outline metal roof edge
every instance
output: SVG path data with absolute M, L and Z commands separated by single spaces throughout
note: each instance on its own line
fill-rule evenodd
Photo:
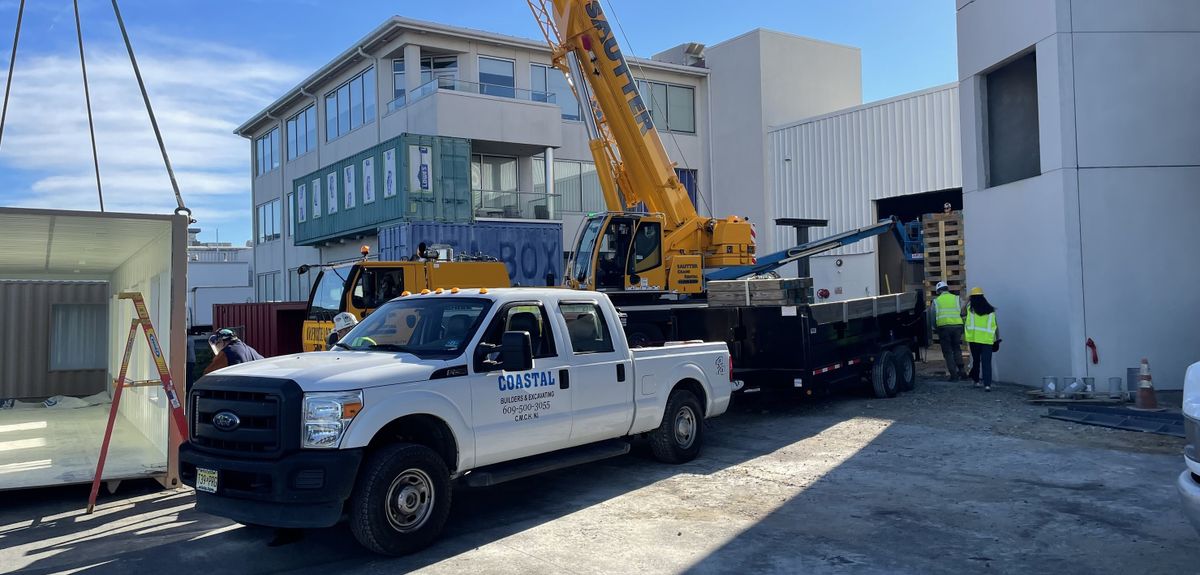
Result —
M 113 212 L 107 212 L 45 208 L 0 207 L 0 215 L 31 216 L 74 217 L 119 219 L 133 219 L 172 222 L 177 216 L 173 214 L 160 214 Z
M 875 101 L 866 103 L 803 119 L 783 124 L 767 127 L 767 133 L 774 132 L 835 117 L 849 114 L 868 109 L 886 105 L 931 94 L 945 91 L 956 90 L 959 85 L 958 81 L 948 83 Z

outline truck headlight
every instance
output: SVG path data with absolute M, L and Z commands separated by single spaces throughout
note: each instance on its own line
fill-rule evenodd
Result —
M 305 393 L 303 402 L 302 447 L 326 449 L 338 447 L 345 432 L 355 415 L 363 408 L 363 391 L 357 390 L 348 392 L 314 393 Z

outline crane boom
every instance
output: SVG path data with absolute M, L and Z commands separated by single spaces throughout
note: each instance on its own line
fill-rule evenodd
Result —
M 565 279 L 568 286 L 621 291 L 697 293 L 703 290 L 702 269 L 746 265 L 754 263 L 754 233 L 749 222 L 736 216 L 717 219 L 700 215 L 677 175 L 628 62 L 598 0 L 526 0 L 552 49 L 552 64 L 564 73 L 578 100 L 589 112 L 586 116 L 591 149 L 608 210 L 606 214 L 591 216 L 583 228 Z M 646 213 L 636 212 L 639 205 L 646 207 Z

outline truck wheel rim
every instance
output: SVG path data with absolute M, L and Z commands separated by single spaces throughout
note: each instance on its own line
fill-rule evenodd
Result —
M 426 473 L 418 469 L 408 469 L 398 475 L 393 481 L 387 492 L 386 503 L 387 520 L 395 530 L 401 532 L 411 532 L 423 526 L 430 516 L 433 508 L 435 497 L 432 480 Z
M 677 413 L 674 427 L 675 439 L 679 447 L 683 449 L 689 449 L 695 440 L 696 430 L 696 419 L 695 414 L 689 406 L 683 406 Z

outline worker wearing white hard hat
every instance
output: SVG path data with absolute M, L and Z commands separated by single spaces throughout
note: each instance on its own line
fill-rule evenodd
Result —
M 327 342 L 329 348 L 341 341 L 358 323 L 357 317 L 351 313 L 347 312 L 341 312 L 333 318 L 334 329 L 330 334 Z
M 962 344 L 964 332 L 962 306 L 958 296 L 950 291 L 947 282 L 939 281 L 936 285 L 932 308 L 937 334 L 945 363 L 949 380 L 965 379 L 967 375 L 963 365 Z

